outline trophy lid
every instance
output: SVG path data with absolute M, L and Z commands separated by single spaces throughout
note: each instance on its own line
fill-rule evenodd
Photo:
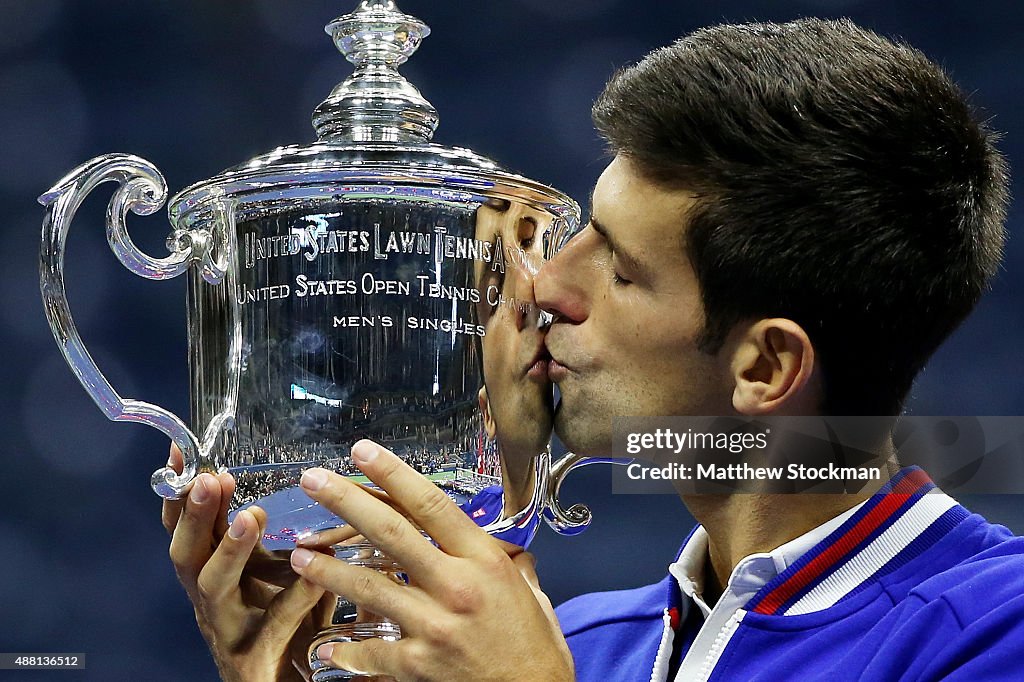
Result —
M 177 226 L 193 226 L 210 218 L 218 205 L 229 199 L 236 212 L 274 213 L 275 206 L 312 193 L 326 197 L 342 194 L 348 186 L 377 187 L 382 197 L 388 194 L 387 187 L 396 184 L 414 187 L 434 200 L 468 201 L 481 196 L 527 203 L 564 217 L 571 222 L 578 219 L 579 207 L 571 198 L 545 185 L 507 171 L 493 161 L 464 148 L 443 146 L 430 141 L 439 121 L 435 108 L 396 69 L 412 55 L 431 30 L 421 20 L 401 12 L 391 0 L 363 0 L 353 12 L 334 19 L 324 29 L 355 69 L 314 111 L 312 120 L 318 139 L 314 144 L 284 146 L 228 169 L 219 175 L 184 189 L 168 203 L 171 222 Z

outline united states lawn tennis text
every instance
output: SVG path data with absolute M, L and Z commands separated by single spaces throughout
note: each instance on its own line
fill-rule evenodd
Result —
M 856 481 L 881 480 L 882 475 L 879 467 L 838 467 L 831 463 L 822 467 L 810 467 L 803 464 L 790 464 L 786 466 L 753 466 L 746 463 L 723 465 L 713 463 L 689 465 L 674 463 L 658 467 L 650 467 L 634 462 L 628 465 L 626 473 L 631 480 L 704 480 L 727 481 L 768 480 L 833 481 L 858 480 Z

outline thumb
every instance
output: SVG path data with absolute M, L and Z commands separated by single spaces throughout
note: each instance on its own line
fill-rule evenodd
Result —
M 279 649 L 281 653 L 285 650 L 287 643 L 297 631 L 303 620 L 317 605 L 324 593 L 324 589 L 300 576 L 294 583 L 277 594 L 266 609 L 262 626 L 259 636 L 265 645 Z
M 535 556 L 525 551 L 517 554 L 511 557 L 512 561 L 526 581 L 536 590 L 540 589 L 538 576 L 535 569 L 536 561 Z
M 535 570 L 536 560 L 534 556 L 527 552 L 523 552 L 511 558 L 514 564 L 530 587 L 545 616 L 556 631 L 560 632 L 560 626 L 550 600 L 542 590 L 539 584 L 539 579 Z

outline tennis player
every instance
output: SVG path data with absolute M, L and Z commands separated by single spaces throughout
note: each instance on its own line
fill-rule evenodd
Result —
M 615 75 L 593 107 L 593 116 L 614 157 L 595 186 L 589 223 L 536 275 L 534 300 L 555 317 L 546 338 L 549 378 L 560 387 L 553 427 L 572 451 L 596 455 L 611 453 L 611 418 L 620 415 L 897 415 L 925 361 L 974 307 L 1000 264 L 1007 197 L 1006 165 L 957 85 L 919 51 L 844 22 L 808 19 L 785 24 L 725 25 L 699 30 Z M 303 477 L 304 489 L 405 565 L 413 584 L 407 587 L 304 547 L 293 552 L 290 566 L 302 577 L 262 608 L 244 600 L 244 568 L 259 539 L 259 517 L 243 511 L 221 540 L 216 519 L 232 484 L 204 474 L 186 505 L 167 508 L 173 556 L 225 678 L 260 681 L 290 674 L 288 646 L 323 590 L 341 594 L 402 624 L 402 640 L 325 645 L 318 655 L 336 667 L 408 680 L 773 680 L 1020 680 L 1024 647 L 1024 541 L 964 509 L 917 469 L 898 470 L 877 494 L 687 496 L 683 500 L 698 521 L 660 583 L 638 589 L 581 596 L 553 611 L 537 583 L 531 558 L 488 537 L 437 489 L 378 445 L 363 441 L 353 448 L 354 463 L 403 507 L 410 519 L 338 475 L 314 468 Z M 884 462 L 899 456 L 888 439 L 873 453 Z

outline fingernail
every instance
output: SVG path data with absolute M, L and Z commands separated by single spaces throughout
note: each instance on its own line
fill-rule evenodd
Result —
M 201 475 L 196 480 L 190 494 L 190 499 L 197 504 L 203 504 L 210 496 L 210 492 L 207 486 L 205 476 Z
M 320 468 L 313 468 L 304 472 L 301 478 L 301 486 L 312 491 L 318 491 L 326 485 L 328 478 L 328 472 Z
M 325 662 L 329 662 L 332 656 L 335 644 L 331 643 L 326 643 L 317 648 L 317 656 L 320 660 Z
M 228 530 L 228 534 L 232 539 L 237 540 L 241 538 L 245 534 L 246 528 L 246 523 L 241 512 L 240 512 L 231 524 Z
M 291 564 L 296 571 L 303 569 L 308 566 L 314 557 L 314 552 L 303 548 L 296 548 L 291 555 Z
M 352 459 L 358 464 L 367 464 L 373 461 L 378 455 L 378 449 L 373 443 L 366 441 L 361 441 L 352 448 Z

